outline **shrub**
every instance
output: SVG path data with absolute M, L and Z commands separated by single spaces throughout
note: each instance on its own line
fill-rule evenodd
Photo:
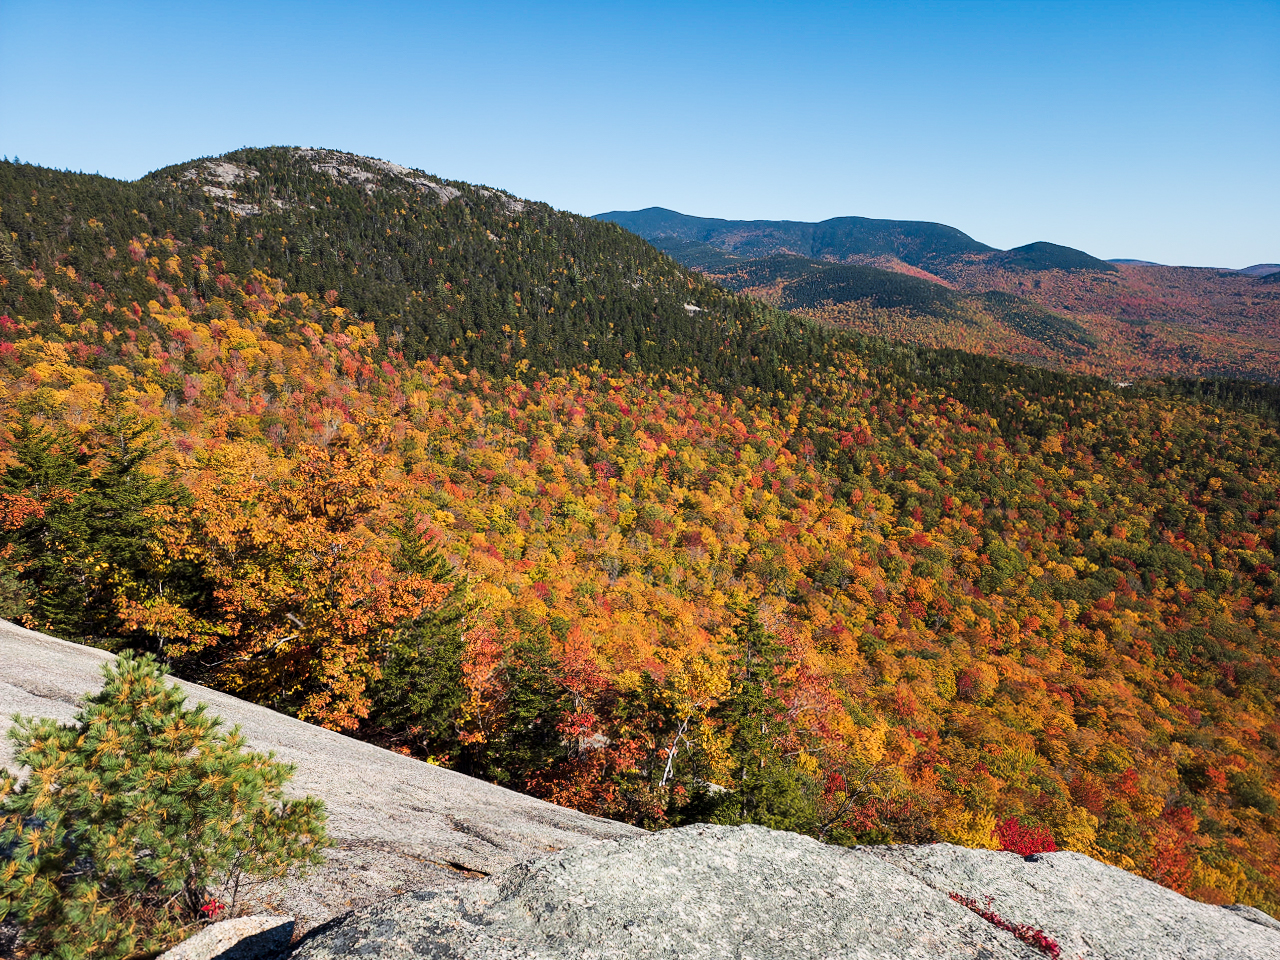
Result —
M 1002 850 L 1013 852 L 1024 857 L 1043 852 L 1055 852 L 1057 848 L 1050 831 L 1044 827 L 1032 827 L 1023 825 L 1017 817 L 1011 817 L 996 824 L 994 832 Z
M 126 656 L 104 666 L 105 684 L 67 726 L 50 719 L 17 718 L 8 735 L 18 743 L 17 761 L 31 769 L 24 783 L 0 768 L 0 919 L 17 919 L 25 946 L 36 957 L 111 959 L 162 949 L 200 924 L 214 886 L 238 881 L 239 875 L 280 876 L 291 867 L 318 863 L 325 837 L 323 804 L 314 798 L 284 801 L 281 790 L 294 769 L 263 754 L 242 751 L 245 741 L 237 728 L 224 735 L 202 705 L 186 710 L 185 696 L 151 657 Z

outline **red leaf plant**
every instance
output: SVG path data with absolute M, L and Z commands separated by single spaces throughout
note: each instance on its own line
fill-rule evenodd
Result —
M 981 917 L 989 923 L 1012 934 L 1021 941 L 1040 951 L 1053 960 L 1060 960 L 1061 948 L 1057 941 L 1043 930 L 1026 924 L 1016 923 L 1006 919 L 992 909 L 993 897 L 987 896 L 985 906 L 981 905 L 975 900 L 953 892 L 949 898 Z
M 1011 817 L 997 824 L 994 833 L 1003 850 L 1013 852 L 1024 857 L 1043 852 L 1054 852 L 1058 849 L 1048 828 L 1024 826 L 1017 817 Z

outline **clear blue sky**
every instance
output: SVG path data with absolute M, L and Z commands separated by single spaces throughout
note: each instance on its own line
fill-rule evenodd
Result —
M 1230 3 L 596 3 L 277 2 L 157 3 L 0 0 L 0 155 L 130 179 L 161 166 L 246 145 L 293 144 L 340 148 L 419 167 L 442 176 L 493 185 L 583 214 L 658 205 L 706 217 L 817 219 L 846 215 L 941 221 L 1001 248 L 1043 239 L 1076 246 L 1099 256 L 1236 267 L 1280 258 L 1280 1 Z

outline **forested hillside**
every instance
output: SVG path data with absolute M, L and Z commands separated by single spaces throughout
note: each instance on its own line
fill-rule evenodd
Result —
M 616 211 L 598 215 L 598 219 L 617 223 L 643 238 L 702 242 L 746 258 L 788 253 L 820 260 L 848 261 L 852 257 L 888 256 L 917 267 L 926 268 L 959 255 L 988 253 L 994 250 L 953 227 L 931 222 L 886 220 L 857 217 L 839 217 L 816 223 L 793 221 L 739 221 L 693 217 L 657 207 L 633 212 Z
M 1104 381 L 841 331 L 722 288 L 619 228 L 491 191 L 336 152 L 271 149 L 178 166 L 131 184 L 7 163 L 0 166 L 0 470 L 0 614 L 72 639 L 159 651 L 181 675 L 567 805 L 651 827 L 700 820 L 768 823 L 842 843 L 942 839 L 977 846 L 1055 845 L 1099 856 L 1199 898 L 1280 910 L 1280 615 L 1280 443 L 1268 389 L 1168 382 L 1119 391 Z
M 1059 369 L 1068 368 L 1089 357 L 1099 345 L 1096 337 L 1070 316 L 1045 309 L 1031 300 L 1004 292 L 965 293 L 929 279 L 894 270 L 856 264 L 838 264 L 787 254 L 751 259 L 716 257 L 682 242 L 671 253 L 730 288 L 753 296 L 787 311 L 848 330 L 936 348 L 951 347 Z
M 1163 266 L 1132 261 L 1106 262 L 1072 248 L 1042 241 L 999 252 L 941 224 L 839 218 L 821 223 L 710 220 L 656 209 L 599 215 L 643 235 L 682 263 L 726 285 L 812 319 L 927 347 L 950 346 L 1006 359 L 1126 381 L 1144 378 L 1240 378 L 1263 383 L 1280 383 L 1280 289 L 1264 264 L 1241 271 Z M 835 265 L 852 265 L 857 282 L 833 282 Z M 883 294 L 896 288 L 913 290 L 910 297 Z

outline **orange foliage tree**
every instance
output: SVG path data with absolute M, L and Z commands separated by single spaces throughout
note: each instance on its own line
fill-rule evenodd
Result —
M 250 699 L 288 705 L 301 717 L 339 729 L 353 728 L 368 711 L 367 685 L 379 676 L 379 662 L 394 626 L 442 600 L 446 588 L 424 577 L 394 569 L 393 547 L 381 533 L 395 515 L 397 481 L 386 448 L 385 428 L 372 424 L 362 431 L 351 426 L 326 446 L 303 446 L 293 459 L 272 458 L 259 446 L 230 443 L 204 457 L 188 481 L 197 501 L 189 514 L 171 516 L 156 548 L 152 582 L 127 584 L 121 595 L 121 613 L 130 626 L 167 639 L 165 652 L 177 662 Z M 203 602 L 185 604 L 166 591 L 167 576 L 178 561 L 196 565 L 207 588 Z

